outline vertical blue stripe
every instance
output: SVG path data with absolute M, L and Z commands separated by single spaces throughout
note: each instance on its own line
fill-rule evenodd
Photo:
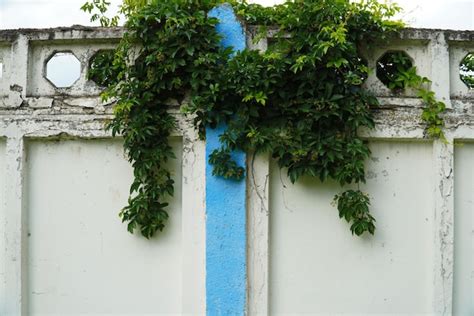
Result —
M 244 315 L 246 307 L 246 180 L 234 181 L 212 176 L 212 166 L 207 161 L 206 166 L 206 305 L 207 315 Z M 230 5 L 222 5 L 210 11 L 208 16 L 217 17 L 221 22 L 215 27 L 219 33 L 223 35 L 222 44 L 226 47 L 232 46 L 235 51 L 245 49 L 245 37 L 243 29 L 236 17 Z M 219 136 L 227 128 L 224 124 L 215 129 L 208 128 L 206 132 L 206 160 L 213 150 L 220 147 Z M 241 152 L 234 152 L 233 157 L 240 166 L 245 166 L 246 155 Z

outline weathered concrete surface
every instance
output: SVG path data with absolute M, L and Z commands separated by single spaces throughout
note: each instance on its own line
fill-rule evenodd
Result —
M 0 30 L 0 61 L 3 70 L 0 79 L 0 139 L 4 139 L 4 161 L 7 183 L 4 196 L 5 207 L 0 215 L 4 244 L 0 254 L 7 272 L 1 280 L 5 295 L 0 302 L 0 314 L 20 314 L 27 309 L 25 280 L 27 271 L 25 267 L 27 249 L 25 224 L 24 185 L 25 140 L 51 138 L 109 138 L 110 134 L 104 131 L 104 124 L 112 116 L 112 104 L 103 104 L 99 97 L 101 88 L 86 79 L 87 68 L 91 57 L 99 50 L 114 47 L 124 32 L 119 28 L 93 28 L 76 26 L 71 28 L 8 30 Z M 410 55 L 420 74 L 432 80 L 432 89 L 449 107 L 445 115 L 446 127 L 445 133 L 450 143 L 432 142 L 433 148 L 433 216 L 432 230 L 433 258 L 432 275 L 430 296 L 433 314 L 449 315 L 452 311 L 454 204 L 453 142 L 461 140 L 474 140 L 474 90 L 469 90 L 459 77 L 459 63 L 466 54 L 474 51 L 474 33 L 444 30 L 408 29 L 401 33 L 400 37 L 366 52 L 369 65 L 374 67 L 378 58 L 389 50 L 404 50 Z M 189 118 L 184 118 L 176 111 L 179 126 L 175 134 L 183 137 L 183 197 L 183 238 L 183 312 L 205 311 L 205 206 L 205 145 L 198 140 Z M 259 170 L 249 171 L 248 192 L 248 228 L 248 311 L 257 314 L 268 314 L 269 298 L 269 250 L 270 214 L 268 181 L 269 163 L 266 157 L 257 157 L 253 164 Z M 368 139 L 403 140 L 425 140 L 424 127 L 420 119 L 423 104 L 411 94 L 392 94 L 372 72 L 364 85 L 379 97 L 381 108 L 375 109 L 377 126 L 373 131 L 360 131 Z M 44 76 L 45 61 L 55 52 L 71 51 L 81 62 L 81 77 L 69 88 L 54 88 Z M 247 43 L 254 48 L 263 49 L 267 48 L 267 38 L 252 45 L 252 28 L 248 27 Z

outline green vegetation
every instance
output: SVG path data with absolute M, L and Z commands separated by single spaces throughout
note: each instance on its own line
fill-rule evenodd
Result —
M 138 228 L 147 239 L 164 228 L 168 215 L 164 199 L 173 194 L 173 180 L 164 163 L 174 157 L 167 139 L 175 126 L 175 118 L 168 113 L 170 99 L 179 101 L 185 114 L 193 116 L 201 137 L 205 137 L 206 128 L 226 123 L 227 128 L 220 138 L 222 146 L 209 157 L 216 175 L 240 181 L 244 175 L 244 168 L 231 159 L 230 151 L 238 150 L 257 153 L 269 153 L 287 173 L 293 183 L 304 175 L 319 178 L 322 182 L 332 178 L 343 186 L 365 182 L 364 162 L 371 155 L 367 142 L 357 135 L 358 128 L 374 128 L 372 108 L 378 106 L 378 100 L 361 86 L 369 71 L 360 53 L 360 44 L 368 45 L 389 39 L 403 27 L 402 23 L 390 20 L 398 10 L 397 6 L 382 4 L 372 0 L 355 3 L 345 0 L 296 0 L 272 7 L 264 7 L 243 2 L 231 2 L 239 17 L 248 24 L 260 25 L 259 34 L 265 36 L 268 27 L 278 27 L 273 44 L 266 52 L 244 50 L 231 57 L 231 50 L 220 47 L 220 37 L 215 30 L 217 19 L 206 16 L 209 10 L 224 1 L 156 0 L 152 1 L 125 1 L 121 11 L 126 17 L 126 34 L 113 54 L 97 55 L 88 75 L 107 86 L 102 97 L 117 99 L 114 119 L 107 125 L 114 135 L 123 135 L 125 149 L 134 169 L 135 180 L 131 186 L 129 204 L 120 212 L 131 233 Z M 368 195 L 357 189 L 344 192 L 335 197 L 340 216 L 346 219 L 353 234 L 375 233 L 375 220 L 369 213 Z M 440 105 L 429 90 L 420 89 L 420 95 L 428 106 L 422 117 L 428 124 L 428 135 L 441 136 Z M 93 0 L 82 7 L 105 26 L 116 25 L 119 18 L 105 18 L 107 3 L 103 0 Z M 418 78 L 415 71 L 411 69 L 388 77 L 394 88 L 412 87 L 427 82 L 425 78 Z M 138 58 L 133 55 L 133 47 L 139 47 Z

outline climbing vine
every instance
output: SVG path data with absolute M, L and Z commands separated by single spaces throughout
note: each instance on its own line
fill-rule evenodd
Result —
M 402 52 L 394 52 L 388 55 L 384 63 L 384 71 L 380 76 L 382 81 L 387 84 L 390 89 L 396 93 L 410 88 L 414 90 L 418 97 L 422 99 L 425 106 L 423 110 L 421 118 L 426 124 L 426 133 L 429 137 L 436 138 L 446 141 L 443 131 L 444 123 L 441 114 L 447 109 L 443 102 L 437 100 L 434 93 L 428 87 L 431 82 L 428 78 L 418 75 L 416 67 L 412 65 L 410 58 Z
M 140 1 L 126 0 L 121 10 L 126 17 L 124 37 L 113 54 L 97 55 L 89 71 L 89 78 L 97 78 L 106 88 L 102 97 L 115 99 L 114 117 L 108 126 L 114 136 L 120 134 L 124 139 L 124 146 L 134 170 L 134 181 L 131 186 L 129 202 L 120 215 L 131 233 L 138 228 L 147 239 L 163 228 L 168 218 L 166 198 L 173 195 L 173 179 L 165 163 L 175 157 L 167 140 L 175 126 L 175 118 L 168 112 L 172 99 L 179 102 L 184 113 L 192 115 L 200 136 L 204 139 L 206 130 L 226 123 L 226 129 L 220 137 L 221 146 L 208 157 L 215 175 L 241 181 L 245 170 L 232 159 L 231 152 L 237 150 L 256 153 L 269 153 L 287 173 L 290 180 L 295 183 L 302 176 L 316 177 L 323 181 L 331 179 L 351 189 L 334 196 L 340 217 L 347 221 L 353 234 L 375 233 L 375 220 L 369 212 L 370 199 L 358 186 L 365 181 L 364 163 L 371 154 L 367 142 L 358 135 L 358 128 L 374 128 L 372 108 L 378 106 L 377 98 L 361 86 L 369 71 L 360 53 L 360 46 L 387 40 L 403 27 L 402 23 L 390 20 L 398 11 L 398 7 L 371 0 L 359 2 L 344 0 L 297 0 L 270 7 L 236 1 L 230 2 L 238 16 L 247 24 L 259 25 L 259 35 L 264 36 L 269 28 L 277 28 L 271 44 L 265 52 L 247 49 L 233 54 L 232 49 L 220 47 L 220 37 L 215 29 L 218 19 L 208 16 L 208 11 L 222 2 L 215 0 L 165 0 Z M 422 118 L 428 124 L 428 135 L 442 136 L 441 106 L 430 91 L 420 88 L 419 93 L 427 105 Z M 103 0 L 91 0 L 82 7 L 105 26 L 117 24 L 118 19 L 105 17 L 107 3 Z M 399 74 L 390 77 L 396 88 L 420 86 L 428 80 L 411 72 L 402 79 Z
M 474 53 L 470 53 L 465 56 L 461 62 L 460 67 L 460 77 L 462 81 L 466 84 L 469 89 L 473 89 L 474 87 Z

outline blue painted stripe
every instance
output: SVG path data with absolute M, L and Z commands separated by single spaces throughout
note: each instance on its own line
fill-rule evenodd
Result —
M 207 161 L 206 166 L 206 305 L 207 315 L 244 315 L 246 307 L 246 181 L 234 181 L 221 178 L 212 175 L 212 166 Z M 222 5 L 210 11 L 209 16 L 220 18 L 220 22 L 216 27 L 217 31 L 223 35 L 222 45 L 226 47 L 232 46 L 235 51 L 245 49 L 245 37 L 243 29 L 236 17 L 230 5 Z M 208 128 L 206 132 L 206 153 L 207 159 L 212 151 L 220 147 L 219 136 L 227 129 L 224 124 L 215 129 Z M 241 152 L 233 152 L 233 157 L 240 166 L 245 166 L 246 155 Z

